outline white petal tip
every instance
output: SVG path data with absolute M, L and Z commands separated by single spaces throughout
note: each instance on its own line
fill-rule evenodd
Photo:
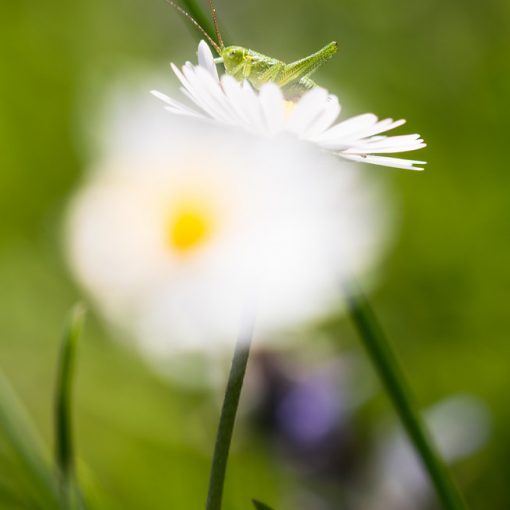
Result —
M 150 94 L 159 99 L 165 101 L 168 99 L 168 96 L 162 93 L 157 90 L 153 89 L 154 90 L 150 90 Z

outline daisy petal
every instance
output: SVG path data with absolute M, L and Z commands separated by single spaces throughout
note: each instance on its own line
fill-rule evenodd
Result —
M 230 75 L 223 75 L 221 78 L 221 85 L 227 100 L 229 101 L 239 117 L 240 124 L 249 130 L 251 121 L 249 113 L 246 110 L 242 88 L 240 83 Z
M 392 119 L 385 119 L 378 122 L 373 126 L 368 128 L 361 131 L 356 134 L 357 138 L 365 138 L 394 129 L 404 124 L 405 124 L 406 120 L 402 119 L 395 121 Z
M 263 114 L 266 121 L 267 128 L 270 134 L 276 134 L 283 130 L 285 118 L 284 98 L 280 88 L 275 83 L 268 83 L 261 88 L 259 96 Z
M 204 117 L 194 110 L 162 93 L 156 90 L 152 90 L 151 93 L 154 96 L 165 103 L 166 103 L 167 107 L 166 109 L 171 109 L 174 113 L 178 113 L 196 116 L 199 117 Z
M 374 126 L 377 122 L 377 118 L 374 114 L 368 113 L 353 117 L 337 124 L 322 134 L 322 136 L 317 140 L 320 145 L 326 148 L 334 149 L 336 145 L 345 146 L 345 140 L 351 139 L 360 132 Z
M 265 129 L 265 123 L 258 96 L 247 80 L 242 83 L 242 94 L 245 107 L 245 111 L 249 116 L 251 124 L 251 130 L 264 135 Z
M 214 61 L 214 58 L 211 50 L 205 41 L 201 40 L 199 44 L 198 49 L 198 62 L 200 66 L 208 71 L 213 77 L 219 83 L 219 78 L 216 65 Z
M 378 137 L 375 139 L 361 140 L 345 151 L 347 153 L 360 153 L 364 154 L 373 153 L 384 153 L 401 152 L 420 149 L 426 146 L 419 135 L 402 135 L 404 136 L 384 137 Z
M 340 113 L 341 108 L 337 97 L 329 94 L 323 105 L 322 110 L 314 121 L 310 125 L 307 131 L 307 138 L 313 140 L 314 137 L 318 136 L 329 128 L 330 128 Z
M 305 93 L 297 103 L 290 115 L 287 122 L 287 129 L 299 136 L 304 136 L 315 120 L 320 113 L 317 108 L 317 105 L 322 105 L 323 102 L 327 100 L 328 94 L 326 90 L 318 87 Z
M 382 147 L 378 148 L 376 147 L 374 148 L 362 146 L 349 149 L 340 152 L 344 154 L 365 154 L 388 153 L 407 152 L 417 150 L 426 147 L 426 143 L 415 143 L 415 144 L 398 147 L 394 146 Z
M 364 156 L 360 155 L 351 155 L 343 153 L 339 153 L 339 156 L 349 160 L 397 168 L 419 171 L 423 171 L 423 168 L 414 165 L 423 165 L 427 163 L 425 161 L 409 160 L 397 158 L 367 155 Z

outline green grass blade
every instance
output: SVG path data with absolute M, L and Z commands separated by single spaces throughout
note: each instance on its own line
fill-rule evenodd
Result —
M 249 357 L 254 328 L 253 317 L 247 317 L 241 329 L 235 348 L 220 416 L 212 462 L 206 506 L 206 510 L 221 510 L 223 493 L 228 459 L 235 422 L 243 383 Z
M 4 376 L 0 372 L 0 433 L 5 439 L 8 446 L 15 456 L 21 472 L 16 474 L 17 479 L 12 481 L 18 484 L 22 483 L 21 477 L 30 485 L 30 493 L 25 496 L 34 498 L 38 503 L 37 508 L 54 509 L 59 507 L 57 489 L 52 470 L 49 464 L 44 460 L 42 442 L 39 438 L 24 407 L 20 402 Z
M 191 17 L 195 19 L 198 23 L 217 44 L 221 46 L 220 42 L 217 38 L 213 22 L 212 14 L 208 11 L 204 12 L 195 0 L 180 0 L 180 2 Z M 222 27 L 221 30 L 221 36 L 224 43 L 227 47 L 228 34 Z M 204 38 L 199 33 L 199 31 L 190 22 L 189 25 L 200 38 Z M 166 0 L 170 3 L 173 3 L 169 0 Z M 221 25 L 220 21 L 218 25 Z
M 438 499 L 445 510 L 466 510 L 467 507 L 462 495 L 454 482 L 417 410 L 404 374 L 387 338 L 367 300 L 358 288 L 352 286 L 348 291 L 348 311 L 376 371 L 409 437 L 436 492 Z
M 256 509 L 257 510 L 273 510 L 272 508 L 261 502 L 257 500 L 253 499 L 252 501 Z
M 216 38 L 211 16 L 206 15 L 201 8 L 200 8 L 195 0 L 181 0 L 180 4 L 181 3 L 189 14 L 196 20 L 199 24 L 209 35 L 214 41 Z
M 59 361 L 55 394 L 55 455 L 60 485 L 62 501 L 64 508 L 81 508 L 80 498 L 75 479 L 75 467 L 72 422 L 72 392 L 75 370 L 77 347 L 83 330 L 85 314 L 84 306 L 77 304 L 71 312 L 62 343 Z

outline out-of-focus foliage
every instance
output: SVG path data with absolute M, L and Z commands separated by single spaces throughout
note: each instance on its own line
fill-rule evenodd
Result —
M 506 474 L 510 468 L 510 412 L 507 404 L 510 319 L 508 315 L 509 269 L 510 174 L 505 151 L 510 109 L 510 4 L 503 0 L 480 2 L 453 0 L 410 1 L 296 0 L 218 1 L 219 14 L 233 41 L 288 61 L 303 56 L 332 40 L 340 41 L 340 54 L 317 74 L 317 81 L 338 94 L 349 115 L 371 110 L 382 116 L 398 115 L 408 119 L 408 131 L 421 133 L 430 146 L 418 155 L 430 163 L 423 174 L 373 167 L 373 171 L 393 181 L 402 212 L 398 241 L 386 263 L 374 304 L 397 347 L 421 404 L 428 404 L 452 393 L 467 392 L 486 400 L 496 423 L 491 440 L 482 452 L 456 467 L 455 473 L 473 509 L 505 508 L 510 498 Z M 66 311 L 79 294 L 66 271 L 59 238 L 65 202 L 89 159 L 80 139 L 79 118 L 87 115 L 91 93 L 134 70 L 165 69 L 168 62 L 192 59 L 197 44 L 180 18 L 162 1 L 120 0 L 79 2 L 15 0 L 0 3 L 0 366 L 24 401 L 47 442 L 51 444 L 51 404 L 60 329 Z M 200 508 L 205 498 L 210 453 L 218 408 L 216 394 L 178 389 L 156 377 L 135 354 L 114 343 L 100 322 L 92 320 L 80 351 L 75 418 L 80 477 L 102 491 L 105 507 L 124 509 Z M 248 508 L 253 495 L 275 506 L 291 478 L 242 422 L 238 429 L 226 490 L 225 510 Z M 359 348 L 347 322 L 338 318 L 321 333 L 342 339 L 340 347 Z M 368 425 L 391 413 L 383 397 L 370 401 L 362 417 Z M 0 507 L 15 509 L 16 503 L 8 500 L 0 486 Z M 0 472 L 11 468 L 1 463 Z

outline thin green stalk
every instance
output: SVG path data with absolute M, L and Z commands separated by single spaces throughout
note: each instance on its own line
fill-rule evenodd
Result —
M 181 2 L 185 7 L 187 11 L 199 24 L 209 35 L 215 41 L 216 37 L 211 17 L 204 14 L 202 10 L 197 4 L 196 0 L 181 0 Z
M 252 501 L 256 509 L 257 510 L 273 510 L 272 508 L 265 504 L 257 500 L 253 499 Z
M 53 474 L 42 453 L 42 442 L 34 428 L 26 410 L 19 400 L 6 379 L 0 371 L 0 432 L 8 444 L 16 454 L 26 475 L 30 481 L 30 488 L 42 508 L 53 509 L 58 507 L 57 489 L 54 480 Z
M 221 510 L 223 492 L 228 458 L 235 421 L 242 387 L 248 361 L 253 333 L 253 322 L 249 321 L 242 330 L 236 343 L 234 354 L 227 384 L 217 432 L 210 476 L 208 495 L 206 505 L 206 510 Z
M 180 0 L 180 2 L 185 8 L 187 12 L 207 33 L 214 41 L 221 45 L 216 34 L 215 27 L 214 28 L 212 13 L 208 12 L 204 13 L 195 0 Z M 221 38 L 226 46 L 229 38 L 228 34 L 222 26 L 221 29 Z M 166 0 L 171 4 L 175 5 L 173 0 Z M 198 29 L 193 31 L 198 35 L 199 35 Z M 196 29 L 191 24 L 190 22 L 190 28 Z M 218 24 L 221 25 L 221 24 L 218 20 Z
M 351 318 L 377 371 L 389 397 L 393 404 L 412 443 L 415 448 L 445 510 L 466 510 L 467 507 L 461 495 L 423 423 L 419 413 L 415 406 L 403 373 L 386 337 L 373 312 L 367 300 L 357 288 L 350 288 L 348 294 L 348 307 Z
M 72 388 L 74 380 L 77 346 L 83 330 L 85 311 L 84 307 L 78 303 L 72 310 L 62 343 L 58 367 L 57 380 L 55 392 L 55 456 L 60 485 L 62 504 L 65 509 L 80 508 L 80 498 L 75 480 L 75 466 L 72 427 Z

